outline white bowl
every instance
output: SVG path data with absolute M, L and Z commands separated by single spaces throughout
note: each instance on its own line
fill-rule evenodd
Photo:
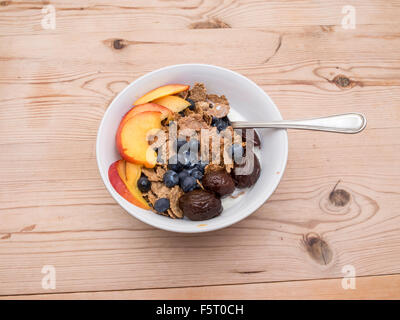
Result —
M 286 130 L 263 129 L 258 131 L 261 139 L 262 145 L 260 152 L 261 174 L 257 183 L 244 194 L 234 201 L 223 200 L 224 210 L 220 216 L 209 220 L 201 221 L 191 221 L 187 219 L 173 219 L 139 208 L 127 201 L 116 192 L 110 183 L 108 176 L 108 168 L 112 163 L 120 158 L 115 145 L 115 135 L 119 124 L 124 114 L 131 108 L 134 101 L 147 92 L 157 87 L 171 83 L 179 83 L 192 85 L 196 82 L 203 82 L 208 92 L 226 96 L 230 103 L 232 111 L 229 119 L 255 121 L 281 120 L 282 118 L 276 106 L 267 94 L 251 80 L 233 71 L 212 65 L 198 64 L 183 64 L 165 67 L 149 73 L 137 79 L 120 92 L 107 109 L 104 115 L 98 131 L 96 147 L 97 164 L 104 183 L 107 189 L 120 206 L 141 221 L 158 228 L 170 231 L 189 233 L 205 232 L 220 229 L 231 225 L 247 217 L 261 206 L 271 195 L 278 185 L 284 172 L 286 166 L 288 150 L 288 140 Z

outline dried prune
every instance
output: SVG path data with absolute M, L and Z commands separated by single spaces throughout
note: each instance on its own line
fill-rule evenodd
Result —
M 215 192 L 221 196 L 227 195 L 232 193 L 235 188 L 235 184 L 231 176 L 224 170 L 220 170 L 216 171 L 210 171 L 205 174 L 202 180 L 203 186 L 208 190 Z
M 180 197 L 179 202 L 179 206 L 185 216 L 191 220 L 198 221 L 203 220 L 207 220 L 213 218 L 217 216 L 221 213 L 223 209 L 221 201 L 214 193 L 199 189 L 187 193 Z
M 254 155 L 254 160 L 252 168 L 251 169 L 250 157 L 251 155 L 245 157 L 244 159 L 244 163 L 236 166 L 234 170 L 232 172 L 232 176 L 238 188 L 245 188 L 253 186 L 257 181 L 260 175 L 261 170 L 259 161 L 256 155 L 252 153 L 253 157 Z M 241 175 L 237 174 L 240 169 L 247 171 L 246 166 L 247 166 L 249 172 L 250 173 Z
M 245 142 L 246 142 L 246 137 L 247 139 L 246 132 L 248 130 L 252 130 L 254 133 L 253 141 L 254 147 L 259 147 L 261 146 L 261 142 L 259 137 L 257 133 L 254 129 L 242 129 L 241 131 L 242 141 Z

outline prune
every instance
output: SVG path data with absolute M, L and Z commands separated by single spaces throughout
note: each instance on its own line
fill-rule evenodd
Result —
M 235 184 L 231 176 L 224 170 L 219 170 L 217 171 L 211 171 L 206 173 L 203 178 L 202 181 L 203 186 L 208 190 L 215 192 L 221 196 L 227 195 L 232 193 L 235 188 Z
M 260 175 L 261 170 L 259 161 L 256 155 L 252 153 L 250 154 L 244 158 L 244 163 L 236 166 L 234 170 L 232 172 L 232 176 L 238 188 L 245 188 L 250 187 L 256 183 Z M 239 175 L 235 173 L 238 172 L 238 168 L 246 171 L 251 171 L 249 173 L 244 175 Z M 248 166 L 252 165 L 249 162 L 250 158 L 249 158 L 252 154 L 254 156 L 253 169 Z M 246 167 L 249 167 L 248 170 L 247 169 Z
M 184 215 L 191 220 L 197 221 L 210 219 L 216 217 L 221 213 L 223 209 L 221 201 L 214 193 L 206 191 L 201 189 L 198 189 L 185 194 L 179 198 L 179 205 Z
M 253 130 L 254 134 L 254 138 L 253 141 L 254 147 L 259 147 L 261 146 L 261 142 L 259 137 L 257 133 L 254 129 L 242 129 L 241 131 L 242 141 L 245 142 L 246 142 L 246 131 L 249 130 Z

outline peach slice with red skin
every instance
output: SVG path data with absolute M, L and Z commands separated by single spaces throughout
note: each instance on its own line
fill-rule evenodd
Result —
M 126 183 L 127 181 L 128 186 L 137 186 L 137 183 L 141 175 L 141 165 L 134 164 L 129 162 L 126 162 L 125 165 Z
M 168 84 L 170 85 L 165 85 L 157 88 L 147 93 L 135 101 L 134 105 L 138 105 L 153 101 L 159 98 L 175 94 L 189 89 L 189 85 L 177 84 Z
M 157 104 L 151 103 L 135 106 L 128 111 L 122 119 L 119 126 L 117 130 L 116 139 L 116 141 L 117 147 L 120 152 L 121 156 L 125 159 L 129 161 L 133 161 L 126 158 L 124 157 L 122 152 L 119 147 L 120 141 L 121 132 L 126 122 L 139 113 L 152 111 L 161 113 L 161 120 L 165 119 L 166 118 L 170 119 L 173 115 L 172 111 L 165 107 Z
M 137 182 L 140 177 L 141 171 L 140 165 L 137 165 L 128 163 L 124 160 L 118 160 L 109 167 L 108 173 L 109 179 L 111 184 L 118 193 L 124 198 L 131 203 L 141 208 L 145 209 L 149 209 L 149 206 L 137 186 Z M 131 180 L 127 181 L 126 174 L 128 172 L 130 172 Z
M 171 96 L 167 96 L 154 100 L 153 102 L 159 105 L 166 107 L 173 112 L 177 113 L 182 111 L 188 107 L 190 106 L 190 102 L 178 96 L 170 95 Z
M 137 164 L 141 164 L 149 168 L 153 168 L 157 161 L 157 154 L 149 145 L 148 138 L 148 134 L 153 133 L 155 129 L 161 129 L 161 125 L 162 113 L 153 111 L 144 111 L 136 114 L 125 122 L 117 132 L 116 141 L 117 148 L 122 158 L 129 162 Z
M 162 113 L 163 114 L 163 118 L 162 119 L 168 118 L 170 119 L 171 118 L 173 114 L 171 110 L 168 107 L 164 106 L 154 103 L 146 103 L 141 105 L 137 105 L 133 107 L 125 114 L 120 123 L 120 125 L 118 131 L 122 127 L 124 123 L 135 115 L 142 112 L 151 111 L 157 111 Z

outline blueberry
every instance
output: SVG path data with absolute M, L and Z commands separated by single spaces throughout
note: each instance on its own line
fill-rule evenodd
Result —
M 191 165 L 190 158 L 190 154 L 186 152 L 182 153 L 180 152 L 178 155 L 178 160 L 180 164 L 183 168 L 189 168 Z
M 199 145 L 200 147 L 199 141 L 196 139 L 192 139 L 188 142 L 188 146 L 189 150 L 195 151 L 195 152 L 199 150 Z
M 190 171 L 189 173 L 188 170 L 185 170 L 181 171 L 178 175 L 180 181 L 183 181 L 184 178 L 190 175 Z
M 231 125 L 231 121 L 229 120 L 228 116 L 226 116 L 221 119 L 224 120 L 228 125 L 229 127 Z
M 192 173 L 194 169 L 195 171 L 195 168 L 190 168 L 183 170 L 190 176 Z
M 197 140 L 196 141 L 195 139 L 190 141 L 180 148 L 178 158 L 185 169 L 186 168 L 194 167 L 195 164 L 198 163 L 198 148 L 199 144 Z M 191 148 L 192 146 L 193 150 Z M 193 141 L 195 142 L 190 142 Z M 196 148 L 197 145 L 197 150 Z
M 222 131 L 226 129 L 230 124 L 230 122 L 228 118 L 226 117 L 222 118 L 218 118 L 213 116 L 212 119 L 211 125 L 215 127 L 217 127 L 218 131 Z
M 160 150 L 162 149 L 159 149 L 157 155 L 157 163 L 162 164 L 164 164 L 164 156 L 162 151 Z
M 195 159 L 191 159 L 191 163 L 189 167 L 188 166 L 188 170 L 192 170 L 197 169 L 197 167 L 198 161 Z
M 183 166 L 182 165 L 178 160 L 178 155 L 174 154 L 176 155 L 172 156 L 169 160 L 168 167 L 169 170 L 172 170 L 176 172 L 180 172 L 181 171 Z
M 198 152 L 193 152 L 189 154 L 190 164 L 191 162 L 190 168 L 194 168 L 199 162 L 199 157 Z
M 195 178 L 191 176 L 187 176 L 180 182 L 180 186 L 184 192 L 188 192 L 193 190 L 196 188 L 197 184 L 197 182 Z
M 179 183 L 179 179 L 178 175 L 175 171 L 171 170 L 169 170 L 164 174 L 163 181 L 164 179 L 164 183 L 167 187 L 171 188 Z
M 174 145 L 176 145 L 178 151 L 183 145 L 185 145 L 187 143 L 186 139 L 177 139 L 174 143 Z
M 197 180 L 201 180 L 203 177 L 203 173 L 199 170 L 196 168 L 195 170 L 194 168 L 190 175 Z
M 195 108 L 195 102 L 192 100 L 188 98 L 186 99 L 190 104 L 190 106 L 188 108 L 193 111 Z
M 141 192 L 145 192 L 149 191 L 151 187 L 151 183 L 148 179 L 147 177 L 143 176 L 138 180 L 137 185 L 138 187 Z
M 179 163 L 173 164 L 169 163 L 167 167 L 169 167 L 167 168 L 176 172 L 180 172 L 182 169 L 182 165 Z
M 158 212 L 162 213 L 166 211 L 170 208 L 170 203 L 169 199 L 165 198 L 161 198 L 157 200 L 156 201 L 154 205 L 154 209 Z
M 176 122 L 172 120 L 173 121 L 171 121 L 166 125 L 171 126 L 172 125 L 176 125 Z
M 217 129 L 219 132 L 225 130 L 228 126 L 229 125 L 228 122 L 227 122 L 222 119 L 218 119 L 218 122 L 216 124 Z
M 196 168 L 202 172 L 204 174 L 205 167 L 209 164 L 203 162 L 199 162 L 196 166 Z

